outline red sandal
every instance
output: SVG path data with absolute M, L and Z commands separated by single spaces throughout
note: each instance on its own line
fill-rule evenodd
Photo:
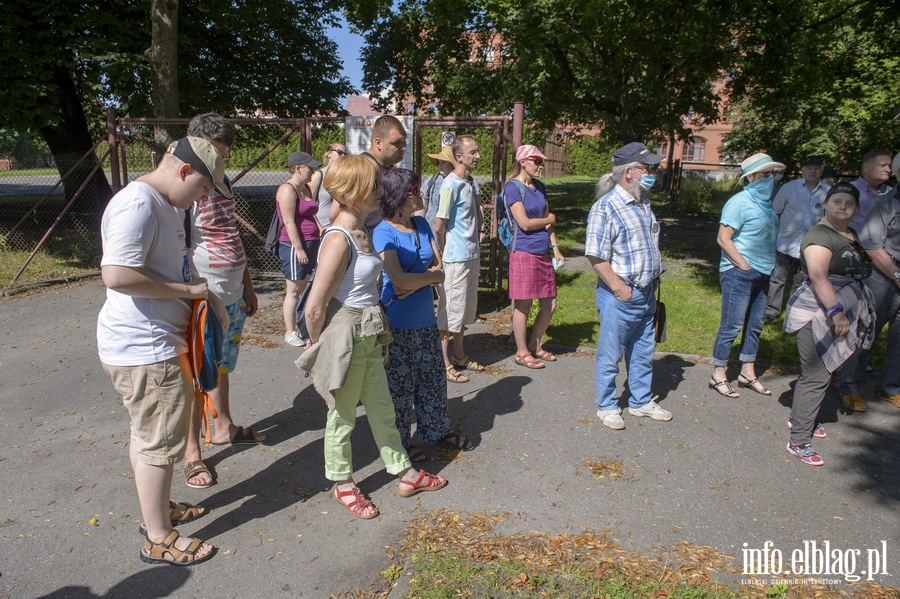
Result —
M 529 353 L 525 353 L 523 354 L 516 354 L 514 361 L 519 365 L 524 366 L 530 369 L 541 369 L 545 368 L 544 363 L 534 357 Z
M 447 482 L 446 477 L 432 475 L 420 469 L 418 479 L 413 483 L 401 479 L 399 484 L 411 487 L 410 489 L 398 488 L 398 494 L 402 497 L 407 498 L 424 491 L 436 491 L 446 486 Z
M 340 491 L 336 484 L 332 497 L 355 516 L 361 519 L 371 519 L 377 517 L 379 513 L 378 509 L 372 504 L 370 500 L 363 495 L 357 486 L 354 485 L 352 489 L 345 491 Z M 348 496 L 355 496 L 355 500 L 348 504 L 341 499 Z M 367 514 L 363 511 L 368 507 L 372 507 L 375 511 L 371 514 Z

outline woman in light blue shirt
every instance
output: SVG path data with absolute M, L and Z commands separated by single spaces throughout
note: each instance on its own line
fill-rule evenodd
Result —
M 767 154 L 758 153 L 744 160 L 741 165 L 741 175 L 738 181 L 745 188 L 727 201 L 722 211 L 717 241 L 722 250 L 720 265 L 720 279 L 722 290 L 722 303 L 720 325 L 713 348 L 714 371 L 708 385 L 722 396 L 733 398 L 740 397 L 728 381 L 726 369 L 731 350 L 738 333 L 742 332 L 740 360 L 742 365 L 737 384 L 769 397 L 772 393 L 759 381 L 755 371 L 755 363 L 766 305 L 769 278 L 775 266 L 778 219 L 772 207 L 773 172 L 784 170 L 785 166 L 772 160 Z

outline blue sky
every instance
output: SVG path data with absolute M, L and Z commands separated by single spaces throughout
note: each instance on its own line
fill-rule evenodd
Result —
M 362 36 L 350 33 L 347 24 L 342 20 L 342 28 L 328 28 L 326 34 L 337 43 L 339 48 L 338 52 L 343 64 L 343 73 L 357 89 L 361 90 L 362 76 L 362 64 L 360 58 L 360 50 L 365 42 Z

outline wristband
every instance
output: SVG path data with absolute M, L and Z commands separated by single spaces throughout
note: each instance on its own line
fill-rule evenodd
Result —
M 559 247 L 558 244 L 554 243 L 555 244 L 551 244 L 550 248 L 551 250 L 556 248 Z
M 836 314 L 844 312 L 845 308 L 841 303 L 837 303 L 829 308 L 826 313 L 826 317 L 833 318 Z

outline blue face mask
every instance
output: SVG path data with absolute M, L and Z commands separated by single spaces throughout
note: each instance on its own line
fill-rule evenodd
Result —
M 745 190 L 749 191 L 754 195 L 766 199 L 770 198 L 775 186 L 775 181 L 772 175 L 768 175 L 749 183 L 745 186 Z
M 640 181 L 640 185 L 643 190 L 648 191 L 652 188 L 655 183 L 656 179 L 656 175 L 643 174 L 645 175 L 641 175 Z

